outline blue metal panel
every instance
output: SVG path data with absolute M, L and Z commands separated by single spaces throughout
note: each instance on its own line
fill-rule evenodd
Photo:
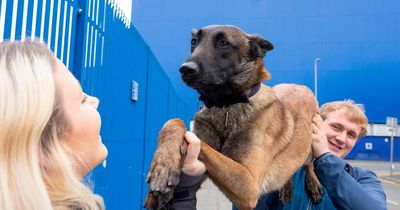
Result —
M 348 155 L 345 159 L 352 159 L 369 160 L 390 161 L 390 137 L 370 137 L 368 136 L 358 140 L 354 148 Z M 396 137 L 394 140 L 394 161 L 400 161 L 400 143 Z
M 17 8 L 18 6 L 17 11 L 18 14 L 23 14 L 23 12 L 24 2 L 22 1 L 18 1 Z M 22 27 L 16 27 L 15 34 L 15 39 L 21 39 L 21 37 Z M 17 15 L 16 18 L 16 25 L 18 26 L 22 26 L 23 16 L 24 15 Z
M 4 24 L 4 40 L 9 40 L 11 35 L 12 16 L 13 8 L 13 1 L 6 0 L 6 8 L 5 13 L 6 11 L 5 18 L 6 20 Z
M 86 68 L 83 68 L 81 80 L 83 84 L 103 101 L 99 110 L 102 114 L 103 118 L 102 134 L 105 143 L 108 147 L 110 151 L 110 155 L 107 161 L 107 168 L 103 169 L 100 167 L 95 171 L 96 177 L 96 190 L 105 197 L 106 205 L 108 209 L 138 209 L 142 200 L 140 187 L 143 182 L 143 157 L 145 121 L 145 104 L 147 96 L 147 83 L 146 79 L 148 50 L 143 41 L 137 33 L 128 31 L 122 26 L 122 23 L 115 20 L 112 15 L 106 16 L 105 25 L 103 57 L 103 62 L 98 54 L 99 62 L 91 62 L 90 53 L 84 51 L 83 55 L 87 54 L 86 59 Z M 131 82 L 133 79 L 139 83 L 139 99 L 136 103 L 131 101 Z M 111 8 L 107 7 L 106 14 L 112 14 Z M 91 32 L 85 31 L 90 37 L 93 33 L 90 25 Z M 114 192 L 122 192 L 124 195 L 117 194 Z M 86 41 L 93 45 L 94 41 Z M 84 60 L 81 65 L 85 67 Z M 95 7 L 92 2 L 91 8 Z M 92 19 L 90 24 L 95 23 Z
M 143 172 L 143 181 L 150 165 L 151 159 L 157 145 L 157 141 L 158 133 L 162 126 L 168 119 L 168 84 L 166 79 L 166 75 L 162 73 L 161 74 L 162 70 L 154 56 L 155 55 L 150 55 L 149 60 L 149 66 L 148 85 L 152 88 L 148 88 L 148 94 L 146 110 L 146 122 L 145 141 L 143 165 L 144 167 Z M 144 198 L 146 192 L 147 194 L 148 184 L 143 185 L 142 192 L 142 202 Z M 141 208 L 143 203 L 137 208 Z
M 168 101 L 168 117 L 169 119 L 177 117 L 177 103 L 178 97 L 175 92 L 172 85 L 170 85 L 172 84 L 168 85 L 169 96 Z
M 107 159 L 107 165 L 106 169 L 101 166 L 97 167 L 93 175 L 95 182 L 95 190 L 103 196 L 107 209 L 116 210 L 132 210 L 141 208 L 140 204 L 142 200 L 142 197 L 140 187 L 144 181 L 139 177 L 143 176 L 140 172 L 142 165 L 137 163 L 142 159 L 142 142 L 126 140 L 127 141 L 118 141 L 107 144 L 107 147 L 109 151 L 109 155 Z
M 43 1 L 38 5 L 42 4 L 43 5 L 39 6 L 42 10 L 42 15 L 40 19 L 41 21 L 41 25 L 40 30 L 38 30 L 36 31 L 41 33 L 39 35 L 46 43 L 50 43 L 48 39 L 48 34 L 49 27 L 51 27 L 49 18 L 50 16 L 50 2 L 51 1 L 47 0 L 45 5 Z M 43 31 L 42 32 L 42 27 L 43 27 Z M 44 7 L 44 12 L 43 10 Z M 43 24 L 44 26 L 42 26 Z
M 56 0 L 52 1 L 50 0 L 50 13 L 45 15 L 49 17 L 49 27 L 47 33 L 47 43 L 54 52 L 55 46 L 55 37 L 56 33 L 57 9 L 57 2 L 61 0 Z
M 27 7 L 27 17 L 33 17 L 33 6 L 34 2 L 32 1 L 28 1 L 27 4 L 28 4 Z M 26 37 L 30 37 L 31 36 L 32 28 L 32 21 L 27 21 L 26 24 Z

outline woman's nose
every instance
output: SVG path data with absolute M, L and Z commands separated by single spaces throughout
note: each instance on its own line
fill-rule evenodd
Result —
M 99 99 L 98 98 L 93 96 L 89 96 L 90 98 L 89 104 L 90 103 L 96 110 L 98 107 L 99 103 Z

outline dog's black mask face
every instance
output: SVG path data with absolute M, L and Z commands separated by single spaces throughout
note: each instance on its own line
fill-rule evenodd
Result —
M 242 86 L 252 78 L 253 72 L 261 61 L 263 67 L 262 59 L 268 51 L 273 49 L 272 44 L 263 38 L 257 35 L 249 35 L 234 26 L 208 26 L 198 30 L 193 29 L 192 33 L 191 48 L 191 54 L 187 60 L 182 65 L 179 69 L 183 80 L 187 85 L 197 90 L 200 94 L 204 96 L 211 93 L 219 92 L 223 92 L 228 95 L 241 94 L 234 91 L 242 92 L 247 90 L 241 90 L 237 88 Z

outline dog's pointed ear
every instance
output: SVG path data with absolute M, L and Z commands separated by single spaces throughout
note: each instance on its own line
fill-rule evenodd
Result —
M 262 37 L 258 35 L 252 34 L 254 35 L 248 35 L 250 46 L 250 55 L 254 58 L 260 57 L 262 58 L 265 56 L 266 52 L 271 50 L 274 48 L 271 42 L 268 41 Z
M 198 33 L 198 29 L 193 28 L 191 31 L 192 37 L 196 35 Z

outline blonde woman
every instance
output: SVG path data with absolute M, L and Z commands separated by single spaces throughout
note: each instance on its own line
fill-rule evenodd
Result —
M 97 98 L 86 95 L 82 90 L 78 82 L 62 63 L 58 60 L 46 46 L 37 41 L 25 41 L 21 42 L 6 42 L 0 43 L 0 210 L 26 210 L 75 209 L 90 210 L 105 209 L 102 199 L 81 182 L 83 176 L 104 160 L 107 155 L 107 148 L 101 143 L 100 131 L 101 121 L 97 108 L 99 102 Z

